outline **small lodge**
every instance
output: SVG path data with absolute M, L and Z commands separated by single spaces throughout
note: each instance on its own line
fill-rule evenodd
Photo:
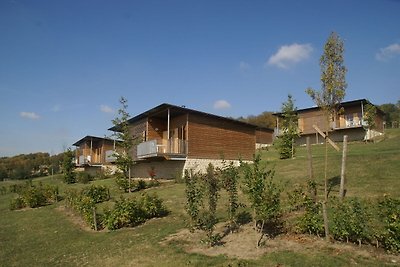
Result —
M 365 106 L 372 103 L 365 99 L 342 102 L 339 109 L 343 110 L 333 118 L 330 125 L 327 125 L 326 119 L 323 110 L 318 107 L 314 107 L 297 110 L 298 120 L 298 128 L 301 136 L 297 139 L 297 143 L 301 145 L 306 143 L 306 137 L 310 137 L 311 143 L 323 143 L 324 139 L 318 134 L 316 129 L 313 127 L 314 125 L 324 132 L 328 131 L 330 139 L 339 142 L 343 140 L 343 136 L 347 135 L 349 141 L 367 141 L 383 134 L 384 130 L 384 112 L 375 106 L 377 112 L 375 115 L 375 127 L 372 129 L 369 128 L 365 119 Z M 276 119 L 276 126 L 274 135 L 278 137 L 282 130 L 279 127 L 279 121 L 282 117 L 281 113 L 275 113 Z

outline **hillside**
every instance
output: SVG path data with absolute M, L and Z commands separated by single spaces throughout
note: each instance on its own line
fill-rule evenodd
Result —
M 391 256 L 379 249 L 364 245 L 360 248 L 352 244 L 343 245 L 339 243 L 326 245 L 318 238 L 283 236 L 267 244 L 258 257 L 241 259 L 234 256 L 215 255 L 223 252 L 223 246 L 205 255 L 202 250 L 186 249 L 193 240 L 171 239 L 171 235 L 179 233 L 185 228 L 187 215 L 184 210 L 185 200 L 185 184 L 170 182 L 147 190 L 158 194 L 171 212 L 168 216 L 151 220 L 135 228 L 95 232 L 87 228 L 76 217 L 64 211 L 64 201 L 37 209 L 9 210 L 9 202 L 16 194 L 8 193 L 0 195 L 0 245 L 0 266 L 185 266 L 348 266 L 352 265 L 367 266 L 392 266 L 399 263 L 399 256 Z M 400 197 L 400 181 L 397 176 L 400 171 L 400 130 L 388 130 L 385 139 L 375 143 L 349 143 L 347 184 L 348 196 L 356 196 L 369 199 L 374 199 L 388 193 L 395 197 Z M 303 184 L 308 180 L 305 148 L 299 147 L 296 159 L 280 160 L 273 148 L 261 153 L 268 166 L 275 168 L 275 179 L 287 190 L 298 184 Z M 34 179 L 34 183 L 58 185 L 62 196 L 68 188 L 78 188 L 86 186 L 81 184 L 65 185 L 59 175 Z M 323 154 L 323 146 L 316 144 L 313 148 L 313 156 L 316 178 L 322 184 Z M 341 153 L 330 148 L 329 157 L 331 163 L 330 178 L 340 174 Z M 104 205 L 111 205 L 120 195 L 113 179 L 91 181 L 91 183 L 110 186 L 112 200 Z M 0 187 L 8 188 L 15 181 L 0 182 Z M 220 219 L 227 218 L 223 207 L 219 207 Z M 337 186 L 333 186 L 331 194 L 337 194 Z M 140 193 L 123 194 L 130 197 L 140 195 Z M 200 242 L 195 241 L 198 247 L 202 246 Z

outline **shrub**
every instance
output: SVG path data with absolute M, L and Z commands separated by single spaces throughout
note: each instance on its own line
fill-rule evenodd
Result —
M 40 187 L 41 190 L 48 203 L 53 203 L 59 201 L 59 190 L 58 186 L 53 185 L 49 185 L 47 184 L 45 185 Z
M 388 196 L 385 196 L 383 200 L 379 201 L 378 206 L 379 212 L 379 216 L 380 220 L 384 227 L 381 233 L 377 233 L 377 235 L 384 247 L 387 251 L 399 253 L 400 251 L 400 199 L 395 199 Z
M 305 202 L 305 209 L 303 215 L 298 219 L 297 224 L 297 228 L 299 232 L 312 234 L 320 236 L 324 233 L 324 228 L 322 214 L 322 204 L 318 202 L 319 203 L 315 203 L 311 198 L 307 198 Z
M 85 189 L 79 192 L 75 189 L 71 189 L 66 192 L 66 201 L 67 205 L 73 209 L 81 215 L 83 220 L 89 225 L 90 225 L 92 229 L 99 229 L 102 224 L 102 220 L 96 212 L 96 203 L 94 199 L 90 196 L 86 195 L 83 193 Z
M 143 209 L 145 214 L 146 214 L 146 219 L 149 219 L 155 217 L 160 217 L 165 216 L 168 212 L 164 205 L 163 206 L 163 201 L 154 194 L 153 195 L 147 194 L 143 194 L 141 198 L 139 200 L 139 206 Z
M 34 187 L 31 187 L 24 192 L 22 196 L 26 205 L 32 208 L 36 208 L 37 207 L 46 205 L 47 203 L 46 197 L 44 196 L 43 191 L 38 188 Z
M 83 188 L 81 192 L 81 195 L 86 196 L 90 198 L 95 202 L 93 203 L 98 203 L 106 201 L 110 199 L 110 195 L 108 187 L 101 185 L 91 185 L 91 186 Z
M 1 186 L 0 189 L 0 194 L 2 195 L 7 194 L 7 187 L 5 186 Z
M 184 176 L 186 187 L 185 186 L 186 202 L 185 208 L 190 218 L 191 230 L 192 230 L 197 226 L 199 215 L 200 209 L 203 204 L 203 190 L 202 186 L 199 182 L 202 176 L 198 173 L 194 173 L 193 171 L 185 170 L 185 176 Z
M 289 211 L 295 211 L 299 210 L 304 207 L 307 197 L 306 193 L 304 191 L 303 187 L 300 185 L 295 185 L 293 190 L 289 192 L 287 192 L 287 197 L 288 201 Z
M 116 177 L 115 181 L 119 188 L 121 190 L 125 192 L 129 192 L 129 183 L 128 179 L 127 179 L 121 175 L 119 172 L 117 175 L 116 173 Z
M 88 172 L 78 172 L 76 175 L 76 182 L 78 183 L 87 184 L 94 179 L 93 178 Z
M 109 168 L 105 168 L 101 170 L 96 173 L 95 178 L 95 179 L 100 180 L 107 179 L 113 177 L 112 170 Z
M 336 240 L 344 241 L 348 242 L 349 241 L 355 242 L 357 241 L 361 244 L 362 240 L 366 240 L 368 237 L 368 230 L 367 226 L 368 220 L 368 215 L 364 204 L 358 199 L 348 199 L 342 202 L 336 202 L 336 204 L 333 208 L 333 212 L 332 221 L 333 222 L 332 233 Z
M 24 201 L 22 197 L 20 197 L 20 196 L 16 198 L 11 200 L 10 205 L 10 210 L 15 210 L 24 208 L 26 206 Z
M 29 207 L 34 208 L 46 205 L 53 202 L 58 201 L 59 194 L 58 193 L 58 187 L 56 186 L 47 185 L 43 186 L 40 182 L 38 186 L 33 185 L 30 181 L 30 183 L 15 185 L 10 189 L 18 193 L 19 196 L 10 203 L 10 209 L 15 210 L 13 209 L 18 209 L 23 208 L 28 206 Z
M 136 190 L 134 191 L 139 191 L 145 189 L 146 189 L 147 186 L 145 181 L 144 180 L 140 180 L 136 182 Z
M 109 230 L 113 230 L 118 229 L 124 227 L 133 227 L 145 222 L 147 220 L 151 218 L 163 216 L 167 214 L 167 209 L 163 205 L 161 200 L 155 195 L 151 195 L 143 194 L 139 200 L 135 199 L 126 199 L 122 197 L 120 200 L 116 201 L 114 208 L 111 210 L 106 210 L 104 213 L 104 219 L 103 223 Z

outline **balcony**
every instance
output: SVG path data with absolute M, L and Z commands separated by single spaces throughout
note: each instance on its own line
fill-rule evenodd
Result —
M 163 157 L 167 159 L 176 158 L 182 158 L 186 157 L 187 151 L 187 141 L 183 140 L 175 138 L 176 139 L 164 140 L 166 139 L 160 140 L 151 140 L 146 142 L 140 143 L 137 147 L 137 155 L 138 159 L 145 159 L 157 157 Z

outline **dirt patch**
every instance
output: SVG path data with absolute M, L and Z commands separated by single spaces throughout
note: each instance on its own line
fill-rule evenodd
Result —
M 262 247 L 256 248 L 256 244 L 258 236 L 253 229 L 252 224 L 242 225 L 239 230 L 233 233 L 229 233 L 221 239 L 222 244 L 214 247 L 209 247 L 201 240 L 205 238 L 204 232 L 198 231 L 191 232 L 187 229 L 182 230 L 165 238 L 161 243 L 162 245 L 175 244 L 182 247 L 187 253 L 197 253 L 210 256 L 225 255 L 230 258 L 249 259 L 255 259 L 266 253 L 284 251 L 289 251 L 301 253 L 306 253 L 318 250 L 330 251 L 331 255 L 349 254 L 365 258 L 374 258 L 384 262 L 395 263 L 400 263 L 400 256 L 387 254 L 383 250 L 377 249 L 371 246 L 364 245 L 360 247 L 357 245 L 349 243 L 328 243 L 321 238 L 307 235 L 300 235 L 288 234 L 280 235 L 272 239 L 264 238 Z M 219 223 L 216 228 L 216 233 L 222 233 L 226 230 L 223 223 Z
M 62 205 L 60 205 L 54 210 L 56 210 L 63 214 L 66 218 L 69 221 L 74 225 L 80 229 L 85 231 L 92 232 L 96 232 L 96 231 L 90 228 L 81 217 L 71 210 Z

